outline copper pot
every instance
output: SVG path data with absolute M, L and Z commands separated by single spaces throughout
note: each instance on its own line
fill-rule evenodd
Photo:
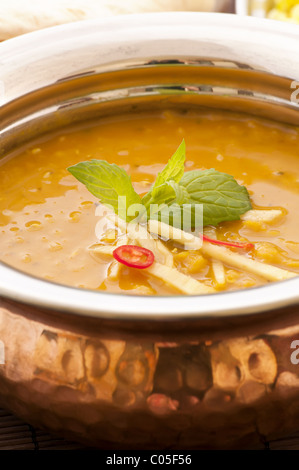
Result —
M 66 287 L 28 276 L 0 262 L 0 350 L 4 364 L 0 365 L 0 394 L 3 405 L 31 423 L 91 445 L 106 448 L 232 448 L 253 446 L 262 440 L 278 437 L 296 427 L 299 417 L 299 369 L 296 352 L 298 332 L 297 307 L 299 300 L 299 278 L 241 291 L 201 296 L 151 297 L 116 295 Z M 0 111 L 1 158 L 11 153 L 34 137 L 63 126 L 115 112 L 119 109 L 200 106 L 237 110 L 299 125 L 298 103 L 293 92 L 299 77 L 299 67 L 295 59 L 298 49 L 299 33 L 295 26 L 215 14 L 173 13 L 134 16 L 60 26 L 14 39 L 0 45 L 2 105 Z

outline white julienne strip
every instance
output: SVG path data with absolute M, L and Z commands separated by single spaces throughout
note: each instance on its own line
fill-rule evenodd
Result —
M 213 274 L 215 281 L 219 288 L 223 288 L 226 284 L 226 279 L 225 270 L 224 266 L 222 262 L 216 259 L 212 259 L 211 264 Z M 217 239 L 216 233 L 216 229 L 213 227 L 209 226 L 204 228 L 204 234 L 209 237 L 215 239 Z
M 108 216 L 109 220 L 113 221 L 122 231 L 122 232 L 127 233 L 130 239 L 136 242 L 141 246 L 150 250 L 153 252 L 157 261 L 169 267 L 173 267 L 174 263 L 173 261 L 173 257 L 171 253 L 160 240 L 153 238 L 148 231 L 147 228 L 139 224 L 131 222 L 132 223 L 127 223 L 117 215 L 113 214 Z
M 250 210 L 240 216 L 241 221 L 260 222 L 269 223 L 273 222 L 278 219 L 283 215 L 282 211 L 277 209 L 272 209 L 268 210 Z
M 124 235 L 120 237 L 115 245 L 106 245 L 96 244 L 89 247 L 88 250 L 93 253 L 98 254 L 107 255 L 111 255 L 116 248 L 120 246 L 128 244 L 128 236 Z
M 293 272 L 286 270 L 248 258 L 237 253 L 233 252 L 226 248 L 221 246 L 217 246 L 207 242 L 203 242 L 202 253 L 215 258 L 234 267 L 247 271 L 260 276 L 270 281 L 277 281 L 289 279 L 297 276 L 297 274 Z
M 146 269 L 145 271 L 160 279 L 184 293 L 192 295 L 199 294 L 207 294 L 217 292 L 211 287 L 207 286 L 191 277 L 184 274 L 179 271 L 175 268 L 171 268 L 156 262 L 154 262 L 153 265 Z
M 186 250 L 199 250 L 202 246 L 202 240 L 189 233 L 188 233 L 164 223 L 156 220 L 149 220 L 148 224 L 148 228 L 149 232 L 154 234 L 159 235 L 166 239 L 169 239 L 177 241 L 182 245 L 184 245 Z
M 207 294 L 216 292 L 212 287 L 207 286 L 204 284 L 180 272 L 175 268 L 170 267 L 162 264 L 155 261 L 152 266 L 149 267 L 144 270 L 144 274 L 150 274 L 162 280 L 171 286 L 177 289 L 183 293 L 191 295 L 202 294 Z M 95 253 L 113 256 L 113 252 L 116 247 L 111 245 L 103 246 L 99 245 L 94 248 L 91 248 L 91 250 L 97 252 Z
M 212 261 L 212 269 L 215 281 L 219 287 L 224 287 L 226 283 L 226 279 L 224 266 L 222 262 L 218 260 L 214 259 Z
M 203 255 L 206 255 L 228 264 L 233 267 L 247 271 L 260 276 L 270 281 L 278 281 L 296 277 L 296 273 L 250 259 L 232 251 L 222 246 L 218 246 L 202 240 L 198 237 L 192 235 L 194 238 L 194 245 L 202 243 L 201 251 Z M 150 232 L 159 234 L 163 236 L 163 233 L 169 233 L 167 224 L 159 222 L 158 221 L 159 227 L 156 226 L 158 225 L 151 222 L 158 222 L 156 221 L 149 221 L 149 228 Z M 181 239 L 185 238 L 183 234 L 173 239 L 181 244 Z M 175 233 L 183 232 L 179 229 L 176 230 L 180 231 Z
M 114 259 L 109 266 L 108 269 L 107 275 L 108 279 L 112 280 L 116 280 L 118 277 L 120 273 L 121 265 Z
M 107 245 L 94 245 L 90 247 L 89 246 L 89 251 L 94 254 L 92 255 L 94 256 L 99 254 L 102 255 L 107 255 L 111 256 L 114 250 L 115 249 L 120 246 L 128 244 L 128 238 L 125 234 L 119 238 L 115 246 Z M 112 280 L 112 281 L 117 279 L 120 273 L 121 265 L 115 260 L 113 260 L 109 266 L 107 271 L 107 275 L 108 279 Z

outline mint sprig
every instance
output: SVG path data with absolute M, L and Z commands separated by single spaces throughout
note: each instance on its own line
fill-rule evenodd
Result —
M 196 228 L 195 206 L 201 204 L 203 209 L 203 225 L 216 225 L 225 221 L 239 220 L 241 215 L 251 209 L 250 199 L 247 189 L 237 183 L 233 176 L 213 169 L 205 170 L 195 170 L 184 173 L 185 153 L 185 143 L 184 139 L 178 148 L 162 171 L 158 175 L 154 184 L 148 193 L 141 199 L 134 189 L 130 177 L 124 169 L 102 160 L 85 161 L 68 168 L 69 172 L 85 185 L 90 192 L 99 199 L 102 204 L 112 207 L 115 213 L 128 221 L 131 219 L 119 212 L 119 196 L 125 196 L 127 209 L 134 204 L 140 205 L 147 213 L 148 217 L 164 221 L 178 228 L 182 228 L 183 212 L 185 217 L 187 210 L 190 220 L 190 229 Z

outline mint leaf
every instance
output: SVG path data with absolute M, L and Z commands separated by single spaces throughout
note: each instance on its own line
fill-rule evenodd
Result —
M 84 184 L 89 191 L 96 197 L 99 199 L 102 204 L 112 206 L 114 210 L 120 217 L 125 218 L 122 209 L 119 214 L 118 196 L 126 196 L 126 208 L 133 204 L 141 204 L 141 198 L 135 191 L 132 184 L 130 176 L 126 172 L 126 171 L 115 164 L 111 164 L 103 160 L 92 160 L 79 163 L 68 168 L 68 171 L 79 181 Z
M 159 173 L 152 189 L 152 193 L 155 194 L 159 186 L 168 181 L 172 180 L 178 183 L 184 174 L 184 165 L 186 156 L 185 155 L 186 151 L 184 138 L 182 142 L 176 151 L 172 156 L 164 168 L 161 173 Z
M 239 220 L 241 215 L 251 209 L 251 205 L 249 195 L 247 189 L 243 186 L 239 185 L 235 179 L 230 175 L 225 173 L 219 172 L 213 169 L 207 170 L 196 170 L 185 173 L 180 182 L 181 186 L 185 187 L 189 195 L 191 203 L 198 204 L 203 204 L 203 225 L 216 225 L 224 221 Z
M 191 230 L 202 228 L 202 213 L 200 210 L 197 214 L 197 218 L 195 220 L 195 208 L 194 204 L 185 203 L 181 205 L 174 203 L 168 206 L 161 207 L 161 209 L 155 213 L 152 212 L 151 219 L 155 219 L 172 226 L 178 228 L 182 229 L 186 231 L 193 231 Z M 202 206 L 199 207 L 202 208 Z
M 173 181 L 177 184 L 183 176 L 184 172 L 184 166 L 186 155 L 185 140 L 184 142 L 184 138 L 180 145 L 176 151 L 172 156 L 163 170 L 159 173 L 155 182 L 151 189 L 142 199 L 142 203 L 147 207 L 152 203 L 151 200 L 159 198 L 158 191 L 159 193 L 159 187 L 169 181 Z
M 179 184 L 174 181 L 170 181 L 166 183 L 165 184 L 172 188 L 173 191 L 175 196 L 175 203 L 179 205 L 185 204 L 185 203 L 189 202 L 190 198 L 188 193 L 184 186 L 183 186 Z
M 186 230 L 192 230 L 196 229 L 202 225 L 217 225 L 221 222 L 226 221 L 238 220 L 243 213 L 251 209 L 249 195 L 245 187 L 239 185 L 233 176 L 212 169 L 203 171 L 199 170 L 192 171 L 185 173 L 179 184 L 172 181 L 165 183 L 157 188 L 156 193 L 156 198 L 152 195 L 148 203 L 151 204 L 155 203 L 161 206 L 155 211 L 150 211 L 150 218 L 154 218 L 171 225 Z M 198 205 L 202 206 L 202 220 L 199 216 L 200 209 Z
M 182 227 L 181 217 L 182 211 L 182 206 L 179 205 L 175 203 L 168 206 L 162 206 L 160 210 L 154 213 L 152 213 L 150 218 L 153 219 L 158 220 L 164 223 L 175 227 L 180 228 Z
M 189 201 L 189 195 L 184 187 L 173 181 L 168 181 L 157 188 L 155 196 L 152 195 L 146 206 L 148 217 L 151 219 L 157 219 L 172 226 L 181 227 L 181 206 Z
M 174 203 L 180 205 L 185 203 L 189 201 L 189 197 L 188 193 L 185 188 L 174 181 L 171 180 L 166 182 L 163 184 L 157 187 L 155 193 L 149 193 L 148 198 L 143 198 L 142 202 L 149 211 L 152 204 L 164 204 L 168 205 Z

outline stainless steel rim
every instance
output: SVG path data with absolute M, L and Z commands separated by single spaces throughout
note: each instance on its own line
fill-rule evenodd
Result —
M 68 287 L 49 282 L 24 274 L 1 263 L 0 267 L 1 277 L 1 284 L 0 288 L 1 296 L 20 302 L 40 307 L 77 314 L 108 319 L 129 320 L 133 319 L 144 320 L 173 320 L 210 317 L 220 317 L 246 315 L 254 313 L 260 313 L 299 303 L 299 279 L 296 278 L 255 288 L 230 292 L 198 296 L 150 297 L 103 293 Z

